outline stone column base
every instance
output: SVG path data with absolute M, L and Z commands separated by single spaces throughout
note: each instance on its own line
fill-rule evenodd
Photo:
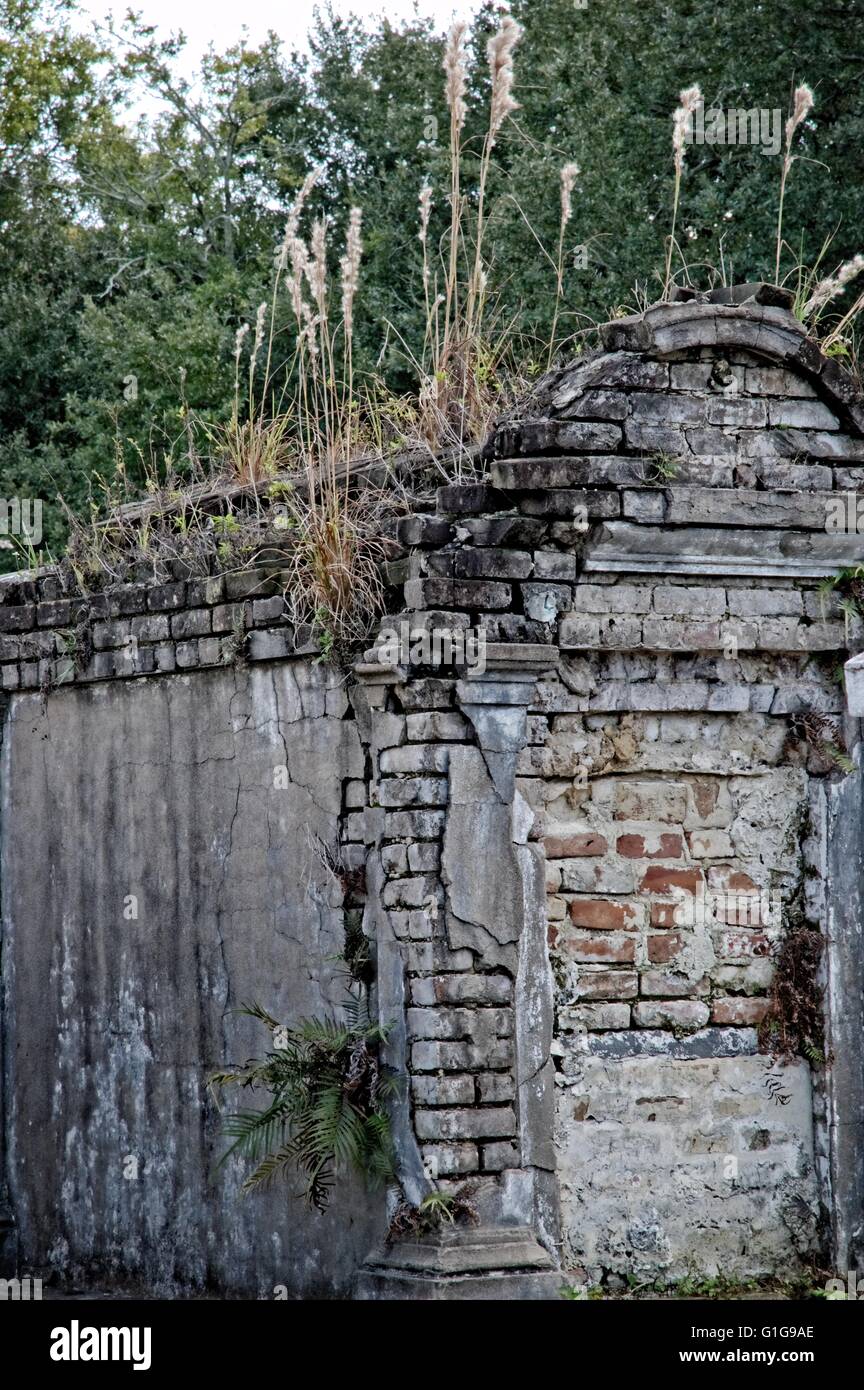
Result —
M 528 1226 L 503 1226 L 499 1227 L 453 1227 L 425 1237 L 397 1240 L 372 1254 L 358 1274 L 354 1298 L 361 1300 L 431 1300 L 450 1301 L 473 1300 L 558 1300 L 564 1280 L 551 1257 Z

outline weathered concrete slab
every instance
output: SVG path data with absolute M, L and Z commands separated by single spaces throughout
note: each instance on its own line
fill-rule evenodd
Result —
M 226 1145 L 205 1085 L 212 1070 L 266 1051 L 265 1030 L 234 1012 L 243 1001 L 257 999 L 285 1021 L 338 1006 L 343 994 L 332 958 L 343 948 L 339 890 L 315 853 L 314 837 L 333 843 L 343 780 L 363 773 L 355 724 L 323 716 L 331 678 L 311 663 L 94 686 L 50 696 L 42 709 L 38 695 L 17 697 L 11 707 L 3 755 L 3 973 L 5 1149 L 22 1265 L 78 1279 L 142 1286 L 165 1295 L 195 1288 L 266 1297 L 282 1284 L 294 1295 L 342 1295 L 384 1223 L 383 1203 L 351 1181 L 324 1217 L 311 1213 L 282 1187 L 241 1200 L 238 1186 L 249 1167 L 238 1162 L 216 1168 Z

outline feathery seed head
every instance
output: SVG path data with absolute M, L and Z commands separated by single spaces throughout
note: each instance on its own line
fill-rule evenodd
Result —
M 239 363 L 239 361 L 244 341 L 250 330 L 250 326 L 248 322 L 243 322 L 237 330 L 235 337 L 234 354 L 236 363 Z
M 418 201 L 420 213 L 420 226 L 419 239 L 425 244 L 427 237 L 432 201 L 432 187 L 428 182 L 424 182 L 419 192 Z
M 815 103 L 815 98 L 811 88 L 805 83 L 795 89 L 793 96 L 793 109 L 792 114 L 787 120 L 785 127 L 785 135 L 787 147 L 790 143 L 793 135 L 798 126 L 805 120 Z
M 840 266 L 834 276 L 827 277 L 818 283 L 804 307 L 803 313 L 805 318 L 824 306 L 841 293 L 846 286 L 864 270 L 864 256 L 860 253 Z
M 353 324 L 353 303 L 359 283 L 359 270 L 362 253 L 361 228 L 362 222 L 362 210 L 358 207 L 351 207 L 344 254 L 340 262 L 342 293 L 342 308 L 346 338 L 350 336 Z
M 693 114 L 703 101 L 701 89 L 695 84 L 690 87 L 682 90 L 679 95 L 680 104 L 673 114 L 673 153 L 676 170 L 679 174 L 683 167 L 685 142 L 691 131 Z
M 560 175 L 561 185 L 561 222 L 562 228 L 568 224 L 572 216 L 572 209 L 571 196 L 575 181 L 580 172 L 578 165 L 572 161 L 562 167 Z
M 254 370 L 261 347 L 263 343 L 267 306 L 266 302 L 262 302 L 259 306 L 256 314 L 255 329 L 252 352 L 250 360 L 250 374 Z
M 505 15 L 499 30 L 487 42 L 487 53 L 492 85 L 489 136 L 492 144 L 507 116 L 520 107 L 511 94 L 514 78 L 513 59 L 514 51 L 522 36 L 522 28 L 511 16 Z
M 445 88 L 445 97 L 457 130 L 463 129 L 466 114 L 465 95 L 467 86 L 466 71 L 466 61 L 464 45 L 468 27 L 464 21 L 455 21 L 448 32 L 442 65 L 446 75 Z

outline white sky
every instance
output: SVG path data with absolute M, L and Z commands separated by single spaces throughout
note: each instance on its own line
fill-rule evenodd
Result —
M 119 22 L 130 7 L 140 12 L 145 22 L 157 25 L 162 37 L 181 29 L 189 41 L 181 66 L 188 74 L 211 42 L 219 52 L 240 38 L 243 27 L 247 29 L 250 46 L 261 42 L 271 28 L 283 39 L 288 49 L 305 47 L 305 39 L 319 0 L 242 0 L 239 4 L 218 0 L 79 0 L 81 10 L 97 21 L 111 15 Z M 394 20 L 409 18 L 417 10 L 421 16 L 433 16 L 439 29 L 444 30 L 456 14 L 468 18 L 478 6 L 477 0 L 415 0 L 375 0 L 333 0 L 333 9 L 339 15 L 354 14 L 366 20 L 384 15 Z

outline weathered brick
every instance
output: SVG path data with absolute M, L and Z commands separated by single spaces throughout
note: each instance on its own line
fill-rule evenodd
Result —
M 38 603 L 36 610 L 37 621 L 40 626 L 50 626 L 65 625 L 73 621 L 73 604 L 68 600 L 53 600 Z
M 558 859 L 585 856 L 597 856 L 605 854 L 608 849 L 608 843 L 601 834 L 594 832 L 579 832 L 567 834 L 551 835 L 544 838 L 543 844 L 548 859 Z
M 708 619 L 701 621 L 648 616 L 642 622 L 642 644 L 648 648 L 653 647 L 663 651 L 716 650 L 722 646 L 720 627 L 719 623 Z
M 520 1167 L 521 1161 L 519 1146 L 515 1143 L 498 1142 L 481 1146 L 481 1151 L 483 1172 L 498 1172 Z
M 529 618 L 539 622 L 554 622 L 559 612 L 570 607 L 572 590 L 569 585 L 549 583 L 523 583 L 520 587 L 522 592 L 524 611 Z
M 378 784 L 378 803 L 385 808 L 394 808 L 417 806 L 434 807 L 446 805 L 448 798 L 448 787 L 446 779 L 431 777 L 407 777 L 399 779 L 387 777 Z
M 420 1005 L 433 1005 L 445 1003 L 498 1005 L 510 1003 L 512 996 L 512 982 L 506 975 L 472 973 L 468 975 L 444 975 L 411 981 L 412 1003 Z
M 635 891 L 635 866 L 629 862 L 620 863 L 605 857 L 554 861 L 560 864 L 562 873 L 562 886 L 567 892 L 628 894 Z
M 191 610 L 186 610 L 171 616 L 171 635 L 176 639 L 185 639 L 210 633 L 211 627 L 211 611 L 206 608 Z
M 488 1073 L 478 1075 L 476 1079 L 479 1100 L 484 1103 L 494 1103 L 498 1104 L 510 1101 L 515 1098 L 515 1083 L 512 1076 L 507 1073 Z
M 221 663 L 221 643 L 219 638 L 210 636 L 199 639 L 198 646 L 198 661 L 201 666 L 213 666 Z
M 440 868 L 440 849 L 436 843 L 425 841 L 410 845 L 407 852 L 408 864 L 413 873 L 434 873 Z
M 409 608 L 421 609 L 438 608 L 451 608 L 475 610 L 510 608 L 512 592 L 510 585 L 501 581 L 485 580 L 456 580 L 436 578 L 407 580 L 404 587 L 405 601 Z
M 435 1140 L 501 1138 L 512 1136 L 517 1132 L 515 1112 L 510 1106 L 491 1107 L 448 1109 L 416 1110 L 414 1120 L 416 1133 L 420 1140 Z
M 630 397 L 632 414 L 635 420 L 667 425 L 696 425 L 704 422 L 706 415 L 706 401 L 691 396 L 644 394 L 633 392 Z
M 437 900 L 436 893 L 436 880 L 429 876 L 420 876 L 389 880 L 381 889 L 381 902 L 386 907 L 422 908 Z
M 717 617 L 725 614 L 727 605 L 725 588 L 694 587 L 679 585 L 657 585 L 653 591 L 653 605 L 655 613 L 672 616 Z
M 704 879 L 701 870 L 697 868 L 673 868 L 662 865 L 652 865 L 646 871 L 639 885 L 639 892 L 669 894 L 679 891 L 695 894 L 704 886 Z
M 747 618 L 754 617 L 777 617 L 790 615 L 794 616 L 802 614 L 802 596 L 799 590 L 791 589 L 754 589 L 729 589 L 728 594 L 728 605 L 730 614 Z
M 218 605 L 211 610 L 211 625 L 213 633 L 230 633 L 235 630 L 246 628 L 246 606 L 242 603 Z
M 593 970 L 589 967 L 584 967 L 580 972 L 575 992 L 579 1000 L 601 1000 L 606 999 L 615 1000 L 636 998 L 637 993 L 637 976 L 635 972 L 624 970 Z
M 452 576 L 457 579 L 526 579 L 533 571 L 533 560 L 530 554 L 516 550 L 502 549 L 490 547 L 466 548 L 453 552 L 453 563 Z
M 585 932 L 579 932 L 565 937 L 563 943 L 563 952 L 579 963 L 603 962 L 623 964 L 632 964 L 635 959 L 635 939 L 606 933 L 600 936 L 593 936 Z
M 97 650 L 122 647 L 127 644 L 131 635 L 131 622 L 127 620 L 110 620 L 94 624 L 92 631 L 93 646 Z
M 702 1027 L 708 1022 L 710 1014 L 709 1006 L 702 1002 L 687 1000 L 675 1000 L 660 1002 L 640 1001 L 633 1005 L 632 1017 L 633 1027 L 656 1028 L 677 1028 L 694 1029 Z
M 168 609 L 175 610 L 182 608 L 186 600 L 186 582 L 175 582 L 151 587 L 147 591 L 147 608 L 152 611 L 164 610 Z
M 441 939 L 432 941 L 412 943 L 405 947 L 405 958 L 408 972 L 419 975 L 440 972 L 470 971 L 474 964 L 474 957 L 471 951 L 464 949 L 451 951 Z M 510 1065 L 510 1058 L 498 1064 L 503 1066 Z M 449 1069 L 459 1070 L 458 1066 Z M 436 1069 L 433 1067 L 420 1069 Z M 463 1065 L 475 1065 L 467 1063 Z
M 687 839 L 691 855 L 695 858 L 713 858 L 730 856 L 733 852 L 733 845 L 728 832 L 721 830 L 705 830 L 688 832 Z
M 406 875 L 408 868 L 408 854 L 406 846 L 399 844 L 388 844 L 381 847 L 381 862 L 386 874 L 396 877 Z
M 274 631 L 265 629 L 252 631 L 249 635 L 248 652 L 251 661 L 280 659 L 290 654 L 292 650 L 292 641 L 290 631 L 283 629 Z
M 728 1026 L 758 1026 L 767 1014 L 769 1006 L 767 999 L 739 997 L 727 997 L 714 999 L 711 1010 L 711 1020 L 714 1024 Z
M 839 422 L 834 414 L 824 403 L 817 400 L 797 400 L 781 399 L 768 402 L 768 411 L 769 423 L 772 428 L 788 428 L 810 430 L 839 430 Z
M 177 643 L 175 647 L 175 658 L 178 669 L 192 669 L 198 665 L 198 642 L 194 639 Z
M 382 774 L 421 773 L 428 772 L 446 774 L 449 764 L 449 750 L 446 745 L 432 743 L 426 744 L 412 743 L 384 750 L 380 756 L 379 768 Z
M 620 583 L 606 586 L 588 583 L 580 583 L 575 586 L 573 593 L 573 609 L 575 613 L 593 613 L 602 614 L 619 613 L 632 614 L 647 613 L 651 606 L 651 587 Z
M 512 1010 L 488 1008 L 474 1009 L 439 1007 L 410 1007 L 407 1012 L 408 1029 L 411 1037 L 420 1039 L 480 1041 L 487 1038 L 511 1036 L 513 1029 Z
M 669 971 L 647 970 L 641 973 L 639 979 L 641 996 L 667 998 L 683 998 L 704 995 L 709 991 L 710 983 L 707 977 L 694 980 L 684 975 Z
M 147 592 L 144 585 L 136 584 L 118 586 L 109 592 L 109 610 L 112 616 L 126 616 L 143 612 L 146 606 Z
M 468 722 L 459 712 L 436 710 L 408 715 L 406 720 L 407 738 L 413 742 L 441 742 L 466 740 L 470 733 Z
M 734 959 L 763 958 L 769 955 L 771 948 L 770 940 L 764 932 L 743 927 L 736 930 L 715 932 L 715 948 L 718 958 L 722 960 Z
M 475 1069 L 504 1068 L 512 1066 L 514 1058 L 513 1043 L 505 1039 L 480 1047 L 464 1042 L 423 1041 L 414 1043 L 411 1048 L 411 1066 L 413 1071 L 462 1071 Z
M 477 1172 L 480 1165 L 479 1152 L 476 1145 L 468 1143 L 423 1145 L 421 1151 L 424 1163 L 439 1177 Z
M 767 418 L 767 410 L 764 402 L 745 398 L 714 398 L 708 402 L 707 413 L 708 424 L 741 428 L 761 428 L 765 426 Z
M 167 640 L 169 636 L 169 617 L 165 614 L 149 614 L 134 617 L 131 622 L 131 635 L 139 641 L 152 642 Z
M 573 925 L 596 930 L 637 930 L 641 920 L 639 910 L 636 905 L 617 902 L 607 899 L 596 899 L 574 898 L 569 905 L 570 918 Z
M 577 568 L 575 555 L 558 551 L 536 551 L 534 555 L 534 572 L 537 579 L 566 580 L 575 581 Z
M 586 1003 L 566 1009 L 562 1015 L 560 1029 L 565 1032 L 573 1028 L 579 1031 L 600 1031 L 621 1030 L 630 1028 L 631 1004 L 622 1002 L 602 1002 L 598 1003 Z
M 686 810 L 686 791 L 684 787 L 666 782 L 641 782 L 617 781 L 614 786 L 614 815 L 616 819 L 643 821 L 659 820 L 665 822 L 682 823 Z
M 646 835 L 632 833 L 619 836 L 616 843 L 617 852 L 625 857 L 657 859 L 680 858 L 683 852 L 682 835 L 660 831 L 659 835 L 649 836 L 648 842 L 653 848 L 646 847 Z
M 446 1076 L 417 1075 L 412 1078 L 411 1085 L 412 1093 L 416 1104 L 422 1106 L 460 1106 L 473 1104 L 475 1100 L 475 1080 L 472 1075 L 456 1075 Z
M 815 398 L 815 389 L 796 373 L 777 368 L 748 366 L 744 373 L 746 391 L 756 394 Z
M 227 599 L 232 600 L 248 598 L 260 598 L 271 594 L 276 586 L 276 580 L 268 575 L 262 569 L 230 573 L 225 576 L 225 592 Z
M 386 814 L 384 818 L 383 831 L 385 839 L 435 840 L 442 834 L 444 823 L 444 812 L 431 810 L 397 811 Z
M 271 622 L 279 621 L 285 614 L 285 603 L 282 595 L 278 594 L 267 598 L 255 599 L 252 604 L 253 624 L 258 625 L 265 625 Z
M 653 964 L 666 964 L 681 952 L 683 945 L 683 936 L 677 932 L 670 933 L 660 933 L 649 935 L 647 939 L 647 953 L 649 961 Z
M 216 575 L 197 580 L 192 580 L 187 582 L 187 601 L 190 607 L 219 604 L 224 592 L 224 575 Z

